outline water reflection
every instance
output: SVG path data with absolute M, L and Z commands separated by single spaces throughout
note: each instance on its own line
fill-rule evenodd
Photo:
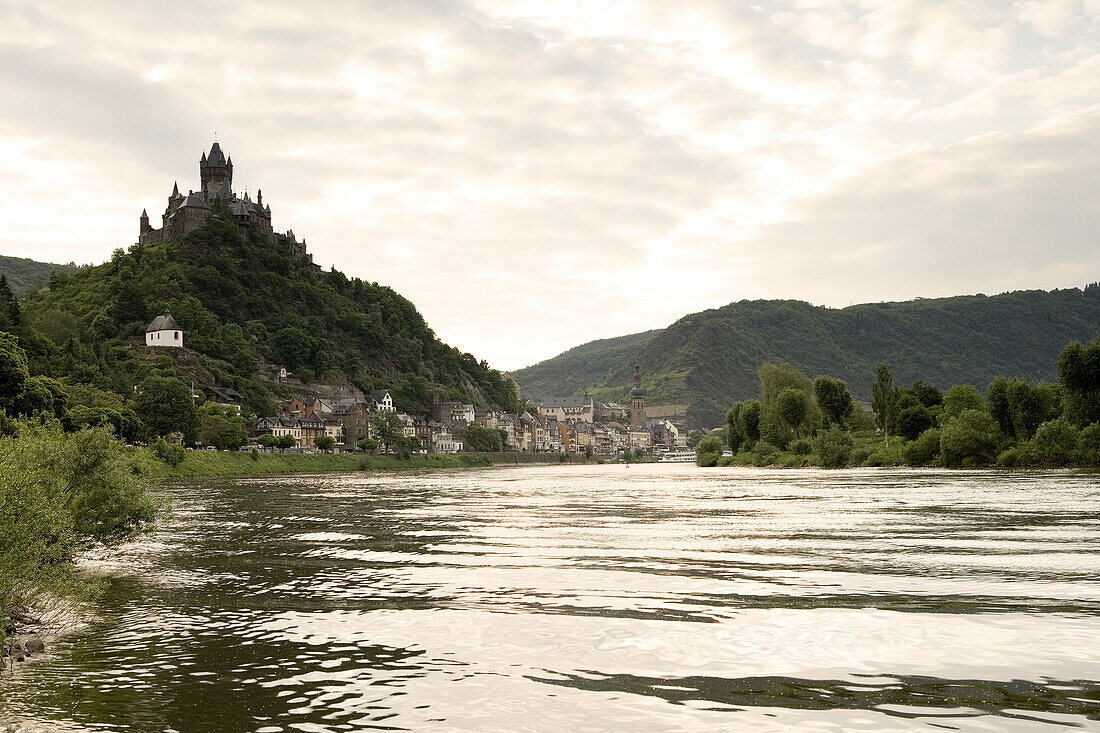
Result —
M 61 638 L 48 656 L 20 667 L 0 681 L 0 721 L 29 731 L 536 730 L 1028 730 L 1069 726 L 1100 728 L 1100 496 L 1095 475 L 1081 472 L 767 471 L 749 469 L 702 471 L 683 466 L 598 466 L 201 481 L 172 485 L 177 509 L 171 527 L 98 564 L 115 579 L 88 627 Z

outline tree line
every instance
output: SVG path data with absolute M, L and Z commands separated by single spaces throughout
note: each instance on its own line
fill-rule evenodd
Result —
M 871 412 L 859 407 L 845 381 L 825 374 L 812 380 L 792 365 L 765 363 L 759 370 L 760 398 L 738 401 L 727 411 L 725 426 L 703 437 L 696 446 L 697 463 L 702 466 L 742 464 L 839 467 L 877 465 L 944 466 L 1100 466 L 1100 338 L 1087 343 L 1073 342 L 1063 348 L 1057 361 L 1058 383 L 1046 383 L 996 376 L 983 393 L 971 385 L 955 385 L 943 392 L 925 380 L 918 380 L 908 387 L 896 385 L 886 364 L 879 364 L 870 381 Z M 733 455 L 722 455 L 727 447 Z

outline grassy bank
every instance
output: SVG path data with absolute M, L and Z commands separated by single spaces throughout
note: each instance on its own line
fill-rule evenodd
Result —
M 153 477 L 188 477 L 241 475 L 258 474 L 262 475 L 298 473 L 426 469 L 487 466 L 492 465 L 488 459 L 478 456 L 456 455 L 419 455 L 406 458 L 382 455 L 328 454 L 290 454 L 238 452 L 224 453 L 199 451 L 187 454 L 181 463 L 172 468 L 148 454 L 149 475 Z

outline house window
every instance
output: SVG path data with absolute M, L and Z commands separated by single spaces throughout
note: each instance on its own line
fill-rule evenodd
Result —
M 179 334 L 178 332 L 174 332 L 174 340 L 179 340 Z

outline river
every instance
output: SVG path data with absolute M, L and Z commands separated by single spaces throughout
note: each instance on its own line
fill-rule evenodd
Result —
M 0 730 L 29 731 L 562 731 L 965 731 L 1100 730 L 1100 474 L 1085 472 L 697 469 L 691 465 L 553 466 L 392 474 L 349 474 L 198 480 L 169 484 L 175 512 L 163 529 L 96 564 L 112 581 L 86 625 L 57 638 L 46 653 L 0 676 Z

